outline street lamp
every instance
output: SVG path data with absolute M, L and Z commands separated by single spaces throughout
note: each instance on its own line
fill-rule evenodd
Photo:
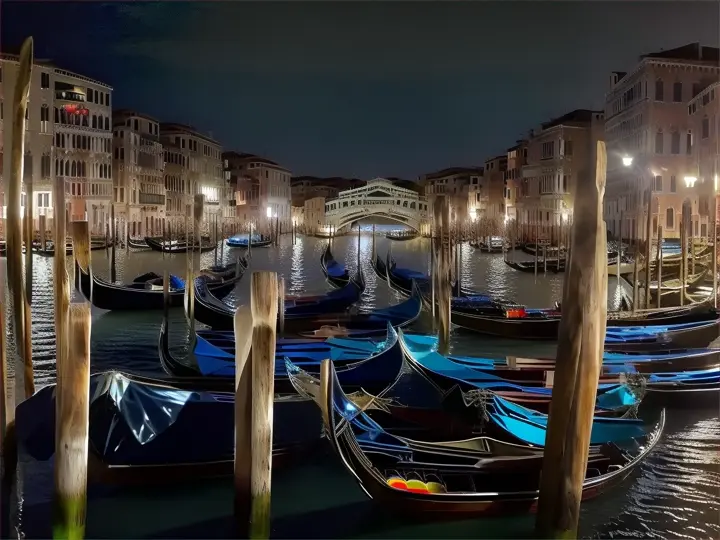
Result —
M 269 205 L 266 210 L 266 214 L 268 218 L 271 218 L 272 216 L 272 209 Z
M 625 167 L 629 167 L 632 166 L 633 162 L 633 157 L 629 156 L 625 156 L 622 158 L 622 162 Z
M 690 188 L 694 187 L 694 186 L 697 181 L 697 177 L 691 176 L 685 176 L 684 179 L 686 187 Z

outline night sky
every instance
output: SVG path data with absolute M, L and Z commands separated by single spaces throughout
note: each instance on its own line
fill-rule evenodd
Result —
M 432 2 L 246 2 L 78 3 L 1 1 L 2 50 L 15 53 L 24 36 L 34 36 L 37 58 L 51 59 L 59 66 L 106 82 L 114 86 L 114 108 L 131 107 L 162 120 L 188 123 L 220 140 L 225 149 L 257 153 L 276 160 L 297 175 L 416 178 L 420 174 L 451 166 L 483 165 L 485 159 L 506 150 L 531 127 L 576 108 L 602 108 L 610 71 L 631 69 L 640 54 L 697 41 L 718 47 L 719 13 L 718 2 L 478 2 L 474 3 Z

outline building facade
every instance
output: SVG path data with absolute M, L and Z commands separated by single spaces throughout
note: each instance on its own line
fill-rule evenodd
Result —
M 525 241 L 544 241 L 557 243 L 562 236 L 562 227 L 572 219 L 574 196 L 583 189 L 582 181 L 590 181 L 594 146 L 603 137 L 604 115 L 602 111 L 579 109 L 542 124 L 540 129 L 532 131 L 527 144 L 527 163 L 522 167 L 523 175 L 519 198 L 516 203 L 519 233 Z
M 129 110 L 113 111 L 113 134 L 114 192 L 115 216 L 126 220 L 130 236 L 158 236 L 163 233 L 163 225 L 166 215 L 166 193 L 164 173 L 165 158 L 159 134 L 159 122 L 151 117 Z
M 424 188 L 424 193 L 427 199 L 428 206 L 431 216 L 433 206 L 437 195 L 443 195 L 448 198 L 450 206 L 451 221 L 465 225 L 469 225 L 470 217 L 468 203 L 471 186 L 479 186 L 482 177 L 484 172 L 482 167 L 454 167 L 423 175 L 420 180 Z
M 691 100 L 688 105 L 689 123 L 689 129 L 693 136 L 688 166 L 689 183 L 693 183 L 696 187 L 698 200 L 698 216 L 693 222 L 694 235 L 706 237 L 709 231 L 712 236 L 712 225 L 713 218 L 717 224 L 719 214 L 717 200 L 719 184 L 720 164 L 720 82 L 715 82 L 706 88 Z
M 104 235 L 112 199 L 112 173 L 111 100 L 112 88 L 107 84 L 56 67 L 48 63 L 36 62 L 32 71 L 26 129 L 23 181 L 32 181 L 33 219 L 37 228 L 39 215 L 47 215 L 49 228 L 53 215 L 53 188 L 56 178 L 64 178 L 68 218 L 78 220 L 88 219 L 91 232 Z M 19 58 L 12 55 L 1 55 L 0 60 L 0 126 L 2 146 L 0 153 L 3 193 L 10 176 L 10 154 L 13 134 L 12 117 L 12 105 Z M 3 198 L 3 218 L 6 211 Z
M 249 228 L 251 223 L 254 229 L 259 231 L 270 230 L 277 222 L 283 231 L 289 231 L 292 222 L 291 203 L 291 172 L 272 161 L 252 154 L 233 152 L 225 152 L 223 157 L 235 196 L 235 216 L 242 228 Z
M 506 212 L 507 220 L 516 222 L 517 218 L 517 213 L 516 204 L 520 197 L 520 193 L 522 184 L 522 169 L 527 163 L 527 140 L 519 140 L 516 145 L 507 150 L 507 169 L 505 172 L 505 185 L 506 191 L 505 196 Z
M 484 228 L 488 228 L 488 233 L 498 234 L 505 222 L 506 211 L 505 194 L 505 173 L 507 169 L 507 156 L 503 154 L 486 160 L 483 175 L 480 179 L 477 189 L 474 189 L 474 185 L 471 181 L 469 199 L 469 209 L 471 220 L 475 219 L 484 223 Z
M 209 223 L 214 219 L 230 217 L 229 202 L 231 195 L 231 188 L 226 175 L 222 158 L 222 149 L 220 143 L 190 126 L 174 123 L 160 123 L 160 141 L 164 147 L 165 160 L 168 164 L 165 169 L 165 182 L 166 188 L 170 193 L 166 197 L 166 213 L 179 222 L 174 227 L 183 227 L 188 205 L 192 206 L 194 194 L 204 194 L 204 222 Z
M 606 138 L 608 157 L 605 214 L 608 231 L 616 237 L 639 239 L 644 237 L 647 200 L 643 194 L 651 189 L 652 196 L 653 230 L 662 224 L 664 237 L 679 237 L 679 220 L 683 202 L 687 197 L 693 201 L 693 224 L 706 226 L 707 218 L 701 219 L 699 208 L 698 187 L 690 180 L 698 170 L 689 158 L 698 134 L 691 126 L 691 117 L 688 113 L 688 103 L 720 77 L 719 50 L 696 43 L 673 49 L 644 55 L 631 72 L 616 72 L 611 75 L 611 86 L 605 100 L 606 124 Z

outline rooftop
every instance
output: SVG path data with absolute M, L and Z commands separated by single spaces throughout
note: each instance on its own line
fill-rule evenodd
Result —
M 584 123 L 590 122 L 595 114 L 604 114 L 604 111 L 600 111 L 584 109 L 578 109 L 544 123 L 541 124 L 543 130 L 549 129 L 561 125 Z
M 715 47 L 703 46 L 698 42 L 667 50 L 662 50 L 646 54 L 640 56 L 640 60 L 647 59 L 661 59 L 674 60 L 701 61 L 712 62 L 716 63 L 720 62 L 720 49 Z
M 144 119 L 155 122 L 159 122 L 158 120 L 146 114 L 138 112 L 134 110 L 128 109 L 119 109 L 112 111 L 113 120 L 122 118 L 135 117 L 143 118 Z
M 445 177 L 466 174 L 477 174 L 482 175 L 484 171 L 483 167 L 479 167 L 453 167 L 444 169 L 431 173 L 426 174 L 425 178 L 429 180 L 441 178 Z
M 160 126 L 161 135 L 165 135 L 170 133 L 174 134 L 179 133 L 183 133 L 201 138 L 211 143 L 219 146 L 220 143 L 209 136 L 201 133 L 195 128 L 188 125 L 177 123 L 161 123 Z

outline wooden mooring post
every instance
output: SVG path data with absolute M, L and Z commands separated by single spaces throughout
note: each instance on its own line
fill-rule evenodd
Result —
M 650 263 L 651 259 L 651 250 L 653 241 L 652 220 L 652 205 L 653 195 L 652 188 L 648 188 L 647 193 L 646 224 L 645 237 L 646 242 L 645 249 L 645 283 L 644 287 L 645 297 L 645 301 L 643 306 L 646 310 L 650 308 L 650 293 L 651 271 L 651 267 Z M 661 249 L 659 245 L 657 249 Z
M 21 200 L 24 166 L 24 154 L 26 123 L 33 58 L 33 38 L 27 38 L 22 45 L 12 103 L 13 134 L 11 143 L 10 176 L 7 183 L 6 201 L 7 209 L 6 229 L 7 251 L 7 272 L 9 289 L 12 300 L 12 322 L 15 335 L 16 351 L 14 366 L 16 380 L 15 387 L 15 402 L 18 404 L 35 393 L 32 358 L 31 331 L 30 323 L 31 319 L 30 304 L 32 281 L 27 282 L 22 273 L 23 265 L 23 236 L 28 237 L 27 232 L 23 235 L 23 226 Z M 26 251 L 28 257 L 32 257 L 32 233 Z M 26 200 L 32 200 L 31 191 Z
M 680 227 L 681 245 L 681 263 L 680 272 L 681 284 L 680 305 L 684 306 L 687 291 L 688 273 L 689 269 L 688 252 L 688 238 L 690 235 L 692 224 L 691 220 L 692 216 L 692 206 L 690 201 L 687 199 L 683 202 Z
M 564 287 L 562 317 L 560 325 L 555 375 L 542 470 L 538 511 L 536 521 L 536 536 L 543 538 L 576 538 L 583 482 L 585 478 L 598 382 L 602 360 L 607 314 L 607 258 L 606 235 L 602 207 L 606 178 L 606 153 L 604 141 L 597 141 L 595 148 L 596 169 L 585 172 L 594 176 L 595 189 L 589 188 L 575 199 L 576 217 L 572 239 L 572 256 L 568 263 Z
M 439 336 L 438 352 L 446 355 L 449 351 L 451 309 L 451 276 L 452 266 L 451 262 L 452 244 L 452 237 L 450 229 L 450 213 L 448 200 L 445 196 L 436 198 L 433 207 L 434 220 L 437 226 L 434 249 L 435 253 L 435 264 L 434 273 L 437 307 L 437 317 Z
M 16 477 L 18 451 L 15 430 L 15 406 L 10 400 L 12 394 L 9 385 L 7 357 L 6 328 L 5 275 L 0 281 L 0 433 L 0 538 L 10 538 L 12 507 L 12 493 Z
M 718 297 L 718 266 L 717 255 L 718 257 L 717 248 L 717 224 L 716 220 L 717 210 L 714 209 L 712 224 L 711 228 L 712 230 L 712 237 L 713 247 L 712 251 L 713 259 L 712 269 L 713 273 L 713 289 L 714 307 L 717 308 L 718 304 L 717 295 Z M 716 207 L 716 202 L 714 202 L 712 207 Z
M 663 233 L 663 229 L 662 225 L 658 225 L 658 248 L 656 252 L 656 277 L 659 288 L 662 281 L 662 251 Z M 662 302 L 662 297 L 660 289 L 658 289 L 657 294 L 657 308 L 661 308 Z
M 110 239 L 111 244 L 110 249 L 111 249 L 110 258 L 110 282 L 114 284 L 117 278 L 116 271 L 116 255 L 117 233 L 116 235 L 117 222 L 115 218 L 115 211 L 114 204 L 111 204 L 110 211 L 111 234 Z
M 270 537 L 270 514 L 274 383 L 275 350 L 279 287 L 277 274 L 270 272 L 254 272 L 251 281 L 251 309 L 241 308 L 235 314 L 236 368 L 235 420 L 235 514 L 237 533 L 243 537 L 265 539 Z
M 57 357 L 55 466 L 53 536 L 57 539 L 80 539 L 84 537 L 86 516 L 89 426 L 90 358 L 91 318 L 90 303 L 84 302 L 71 304 L 69 281 L 65 272 L 56 275 L 56 328 Z M 72 223 L 73 253 L 76 265 L 85 272 L 90 273 L 90 233 L 87 221 Z

